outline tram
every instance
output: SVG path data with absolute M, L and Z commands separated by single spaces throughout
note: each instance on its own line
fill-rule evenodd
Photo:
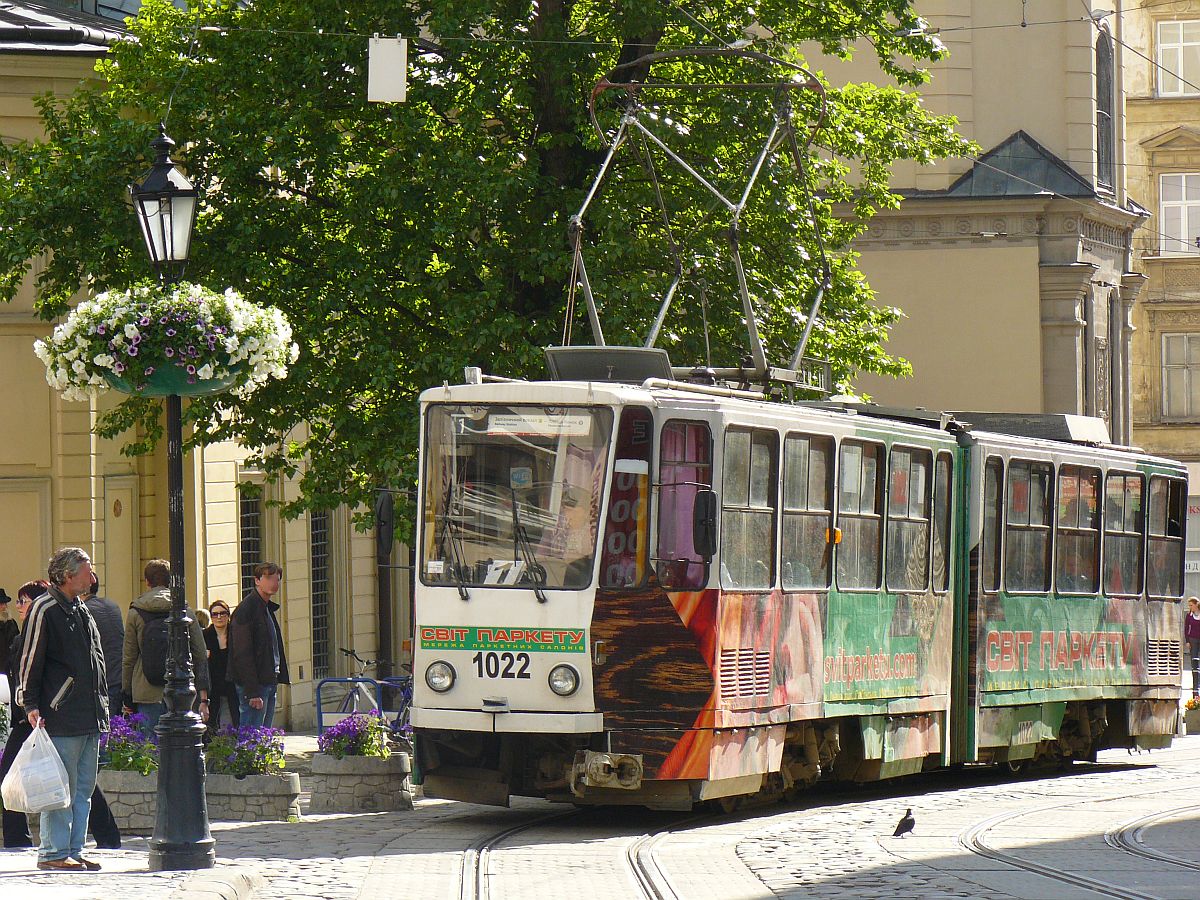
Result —
M 584 804 L 632 804 L 665 809 L 792 795 L 824 779 L 875 781 L 963 763 L 1002 764 L 1093 759 L 1098 749 L 1168 747 L 1178 722 L 1186 471 L 1179 463 L 1108 444 L 1104 423 L 1088 418 L 886 410 L 859 404 L 781 402 L 668 368 L 647 378 L 644 353 L 595 364 L 574 368 L 558 359 L 558 378 L 534 383 L 472 374 L 469 382 L 423 392 L 412 716 L 417 774 L 428 796 L 507 806 L 513 794 Z

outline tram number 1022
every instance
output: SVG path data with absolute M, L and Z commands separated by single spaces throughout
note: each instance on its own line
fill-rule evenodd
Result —
M 529 671 L 530 657 L 528 653 L 494 652 L 477 652 L 471 659 L 476 668 L 478 677 L 509 679 L 529 679 L 531 676 Z

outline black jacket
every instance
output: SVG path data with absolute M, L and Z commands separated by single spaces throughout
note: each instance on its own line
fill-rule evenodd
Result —
M 6 619 L 0 622 L 0 672 L 11 673 L 16 667 L 18 660 L 16 656 L 11 655 L 10 648 L 19 631 L 18 623 L 12 619 Z
M 239 686 L 248 698 L 260 698 L 262 685 L 290 684 L 283 639 L 275 614 L 280 607 L 278 603 L 265 601 L 256 590 L 250 590 L 232 613 L 229 626 L 227 680 Z M 272 640 L 278 640 L 279 652 L 279 672 L 275 672 Z
M 47 593 L 36 599 L 27 614 L 24 632 L 24 645 L 19 666 L 20 690 L 18 702 L 27 712 L 36 708 L 45 720 L 47 730 L 53 736 L 78 736 L 106 732 L 110 723 L 105 661 L 99 631 L 86 605 L 51 586 Z
M 105 664 L 107 689 L 110 700 L 120 697 L 121 691 L 122 661 L 125 627 L 121 611 L 115 602 L 108 598 L 93 596 L 84 601 L 96 624 L 100 635 Z

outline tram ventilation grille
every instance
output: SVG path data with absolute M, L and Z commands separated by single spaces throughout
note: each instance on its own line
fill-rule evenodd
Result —
M 1180 642 L 1173 640 L 1147 640 L 1146 662 L 1147 674 L 1151 676 L 1177 676 L 1181 674 L 1180 655 Z
M 771 689 L 771 655 L 769 651 L 749 649 L 723 649 L 720 654 L 719 673 L 722 697 L 749 697 L 769 694 Z

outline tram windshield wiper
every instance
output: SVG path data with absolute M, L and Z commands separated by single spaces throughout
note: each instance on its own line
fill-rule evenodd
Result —
M 539 603 L 547 603 L 547 598 L 542 588 L 547 582 L 547 574 L 545 568 L 537 562 L 535 553 L 525 528 L 521 521 L 518 507 L 519 503 L 515 489 L 510 488 L 512 500 L 512 522 L 513 526 L 514 558 L 524 559 L 525 571 L 521 578 L 522 581 L 532 581 L 534 594 Z
M 450 557 L 449 564 L 450 572 L 462 601 L 470 601 L 470 596 L 464 579 L 465 563 L 465 554 L 462 547 L 457 525 L 453 519 L 453 505 L 456 483 L 456 479 L 452 471 L 449 481 L 443 506 L 444 516 L 440 541 Z

